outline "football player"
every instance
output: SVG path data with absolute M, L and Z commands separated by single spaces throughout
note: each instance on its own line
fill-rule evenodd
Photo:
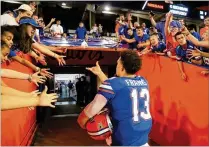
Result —
M 111 137 L 107 138 L 106 141 L 108 145 L 123 146 L 148 146 L 148 136 L 150 132 L 152 125 L 152 118 L 150 114 L 149 107 L 150 99 L 147 81 L 142 77 L 134 74 L 141 69 L 141 60 L 136 51 L 128 50 L 121 53 L 120 57 L 117 62 L 116 73 L 117 77 L 115 77 L 108 79 L 102 71 L 97 61 L 96 67 L 86 68 L 99 77 L 102 82 L 103 82 L 100 86 L 97 94 L 94 99 L 90 104 L 86 106 L 79 116 L 77 121 L 82 128 L 85 129 L 85 126 L 89 119 L 93 117 L 102 110 L 104 106 L 108 105 L 107 106 L 110 111 L 110 115 L 112 119 L 113 131 Z

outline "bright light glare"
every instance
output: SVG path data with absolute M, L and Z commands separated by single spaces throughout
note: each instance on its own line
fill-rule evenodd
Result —
M 110 7 L 109 6 L 105 6 L 104 10 L 105 8 L 105 11 L 109 11 L 110 9 Z

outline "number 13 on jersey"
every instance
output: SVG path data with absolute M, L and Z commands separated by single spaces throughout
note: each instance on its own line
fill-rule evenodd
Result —
M 132 105 L 133 121 L 136 122 L 140 122 L 140 117 L 145 120 L 150 119 L 151 119 L 151 115 L 149 109 L 149 103 L 150 99 L 149 92 L 147 88 L 143 88 L 138 91 L 137 88 L 135 88 L 131 91 Z M 143 99 L 144 103 L 144 106 L 143 111 L 139 112 L 139 100 L 142 99 Z

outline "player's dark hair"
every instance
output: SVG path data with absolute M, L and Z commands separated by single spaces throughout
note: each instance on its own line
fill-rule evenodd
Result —
M 121 56 L 120 54 L 122 64 L 125 69 L 127 74 L 134 74 L 138 71 L 140 70 L 142 63 L 141 59 L 138 54 L 137 51 L 129 50 L 127 51 L 125 51 L 121 52 Z
M 176 40 L 177 36 L 183 34 L 182 32 L 178 32 L 175 34 L 175 38 Z

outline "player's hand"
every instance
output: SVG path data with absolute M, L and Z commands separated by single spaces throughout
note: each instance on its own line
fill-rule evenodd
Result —
M 96 66 L 89 68 L 85 68 L 90 71 L 96 75 L 99 75 L 102 71 L 100 67 L 98 60 L 96 63 Z
M 47 70 L 51 70 L 48 68 L 49 69 L 44 68 L 42 70 L 41 68 L 40 75 L 41 75 L 47 78 L 47 76 L 50 80 L 53 76 L 53 73 L 52 73 Z
M 56 59 L 58 62 L 60 67 L 61 66 L 62 66 L 66 64 L 65 60 L 63 58 L 67 56 L 64 56 L 56 55 Z
M 41 72 L 37 72 L 33 74 L 32 73 L 31 79 L 31 83 L 32 81 L 35 85 L 36 84 L 37 87 L 39 82 L 40 84 L 41 82 L 41 84 L 45 82 L 46 78 L 43 76 L 39 76 L 37 75 Z
M 38 107 L 39 106 L 48 106 L 54 108 L 55 108 L 54 104 L 53 106 L 52 103 L 57 101 L 58 95 L 55 93 L 48 94 L 46 93 L 48 89 L 46 85 L 44 91 L 40 94 L 39 99 Z
M 182 73 L 181 76 L 182 79 L 186 81 L 187 79 L 187 77 L 185 73 Z
M 205 70 L 207 71 L 202 71 L 201 74 L 205 76 L 208 75 L 209 75 L 209 70 Z
M 111 146 L 112 142 L 112 137 L 110 135 L 107 139 L 106 137 L 106 142 L 108 146 Z

